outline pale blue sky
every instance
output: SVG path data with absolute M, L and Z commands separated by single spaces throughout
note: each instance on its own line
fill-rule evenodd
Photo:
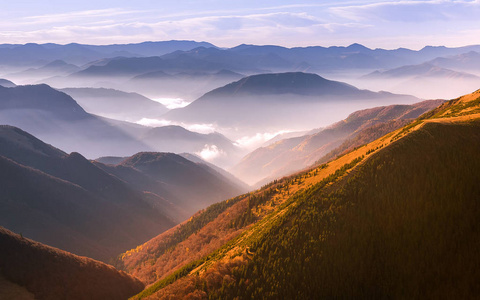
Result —
M 183 39 L 211 42 L 222 47 L 231 47 L 242 43 L 257 44 L 276 44 L 290 47 L 316 45 L 326 46 L 337 45 L 347 45 L 357 42 L 372 48 L 380 47 L 389 49 L 403 47 L 418 49 L 426 45 L 436 45 L 459 46 L 480 43 L 480 1 L 447 1 L 443 0 L 427 1 L 416 0 L 404 1 L 343 1 L 243 0 L 164 1 L 158 0 L 124 0 L 70 1 L 66 0 L 40 1 L 0 1 L 0 43 L 52 42 L 65 44 L 70 42 L 102 44 Z

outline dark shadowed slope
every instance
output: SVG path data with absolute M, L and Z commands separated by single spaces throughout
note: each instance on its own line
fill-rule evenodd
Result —
M 395 126 L 387 127 L 392 131 L 396 128 L 400 127 L 410 120 L 416 118 L 427 111 L 439 106 L 443 101 L 437 100 L 435 101 L 426 101 L 411 105 L 397 105 L 373 108 L 352 113 L 348 118 L 332 125 L 325 129 L 317 133 L 302 136 L 278 141 L 268 146 L 257 149 L 243 158 L 241 162 L 232 168 L 231 172 L 251 184 L 256 183 L 261 180 L 260 185 L 272 180 L 307 167 L 311 165 L 344 142 L 345 140 L 354 138 L 358 133 L 367 128 L 377 124 L 397 120 L 403 120 L 403 122 L 397 122 Z M 374 140 L 379 137 L 372 133 L 369 140 L 365 138 L 362 144 Z
M 185 210 L 189 215 L 212 204 L 222 200 L 245 192 L 245 188 L 239 185 L 208 166 L 204 164 L 198 164 L 172 153 L 139 153 L 126 159 L 119 164 L 116 168 L 132 168 L 139 171 L 147 176 L 155 182 L 161 182 L 167 191 L 174 195 L 177 200 L 175 204 Z M 157 187 L 153 186 L 146 186 L 144 190 L 150 190 L 155 191 Z M 126 177 L 120 177 L 128 181 Z
M 142 290 L 144 285 L 136 279 L 110 266 L 86 257 L 80 257 L 72 254 L 34 241 L 23 237 L 1 227 L 0 228 L 0 277 L 3 277 L 4 283 L 0 292 L 0 297 L 9 296 L 13 297 L 1 299 L 21 299 L 18 291 L 23 289 L 23 295 L 31 294 L 32 299 L 46 300 L 51 299 L 126 299 Z
M 124 182 L 95 166 L 78 153 L 67 154 L 44 143 L 18 128 L 3 125 L 0 129 L 0 161 L 2 165 L 0 200 L 2 207 L 0 211 L 0 225 L 50 245 L 75 253 L 107 261 L 119 253 L 173 226 L 176 222 L 170 210 L 171 204 L 160 197 L 135 191 Z
M 107 157 L 98 159 L 94 162 L 98 167 L 126 182 L 140 191 L 148 191 L 169 200 L 173 204 L 169 212 L 183 220 L 189 217 L 198 210 L 218 201 L 217 199 L 224 199 L 248 191 L 250 187 L 226 171 L 191 154 L 155 153 L 139 153 L 131 157 Z

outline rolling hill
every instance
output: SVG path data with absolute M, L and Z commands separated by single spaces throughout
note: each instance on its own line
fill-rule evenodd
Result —
M 406 124 L 406 123 L 441 104 L 441 100 L 432 100 L 410 105 L 394 105 L 363 110 L 352 113 L 347 118 L 313 134 L 281 140 L 267 146 L 257 149 L 246 156 L 230 170 L 233 174 L 251 184 L 261 181 L 260 185 L 275 179 L 303 169 L 311 165 L 348 139 L 353 139 L 363 131 L 372 126 L 393 121 L 397 121 L 394 126 L 387 129 L 391 131 Z M 375 131 L 370 133 L 370 138 L 363 138 L 362 144 L 369 142 L 387 133 L 380 130 L 377 126 Z M 377 132 L 384 133 L 379 136 Z
M 259 126 L 266 132 L 276 132 L 280 130 L 298 131 L 330 124 L 339 119 L 338 111 L 351 112 L 357 109 L 380 105 L 417 102 L 415 97 L 387 93 L 383 92 L 377 93 L 365 90 L 360 90 L 350 85 L 340 82 L 327 80 L 315 74 L 297 72 L 293 73 L 287 73 L 252 75 L 207 93 L 184 108 L 173 109 L 164 115 L 165 119 L 196 123 L 214 123 L 227 128 L 237 128 L 239 132 L 246 134 L 257 134 Z
M 466 72 L 457 71 L 439 66 L 444 59 L 439 58 L 432 61 L 416 65 L 410 65 L 383 71 L 376 71 L 361 77 L 360 81 L 362 86 L 373 89 L 382 88 L 397 93 L 405 93 L 414 95 L 425 99 L 434 98 L 450 98 L 459 94 L 463 94 L 476 88 L 480 82 L 480 77 Z
M 179 155 L 168 153 L 142 152 L 126 158 L 117 164 L 111 165 L 96 163 L 96 165 L 105 171 L 123 180 L 140 191 L 147 191 L 159 195 L 173 203 L 180 220 L 186 219 L 199 210 L 219 201 L 242 193 L 248 190 L 246 186 L 236 179 L 221 173 L 204 163 L 197 163 L 189 160 Z
M 5 76 L 21 83 L 27 83 L 25 84 L 36 82 L 46 78 L 57 76 L 66 76 L 72 73 L 79 72 L 81 68 L 73 64 L 69 64 L 62 60 L 54 60 L 38 68 L 31 68 L 18 72 L 8 74 Z
M 438 57 L 428 62 L 439 67 L 447 68 L 455 70 L 467 72 L 471 71 L 476 72 L 480 66 L 480 53 L 477 49 L 476 51 L 470 51 L 449 56 L 445 57 Z
M 141 282 L 121 271 L 118 271 L 113 267 L 92 259 L 75 255 L 31 240 L 0 227 L 0 287 L 0 298 L 5 299 L 126 299 L 142 290 L 144 286 Z
M 274 181 L 258 190 L 211 206 L 185 222 L 121 256 L 117 265 L 148 284 L 156 282 L 132 299 L 160 299 L 172 297 L 215 298 L 376 298 L 475 298 L 479 291 L 478 251 L 480 247 L 478 225 L 480 210 L 478 204 L 480 159 L 477 152 L 480 145 L 480 90 L 472 94 L 446 102 L 407 125 L 333 160 L 304 172 Z
M 108 118 L 134 122 L 141 120 L 143 118 L 152 118 L 163 114 L 169 110 L 163 105 L 139 94 L 135 93 L 129 93 L 113 89 L 97 88 L 67 88 L 60 90 L 75 99 L 78 104 L 90 113 Z

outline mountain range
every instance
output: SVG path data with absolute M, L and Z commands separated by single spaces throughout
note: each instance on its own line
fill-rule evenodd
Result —
M 84 255 L 104 261 L 112 259 L 119 253 L 150 238 L 182 221 L 194 212 L 222 199 L 241 193 L 243 188 L 204 164 L 196 164 L 174 154 L 158 153 L 141 153 L 126 159 L 122 165 L 110 167 L 99 163 L 92 163 L 77 153 L 68 154 L 15 127 L 3 126 L 0 129 L 0 162 L 3 170 L 1 178 L 2 186 L 0 225 L 33 239 L 80 255 Z
M 105 156 L 128 156 L 142 151 L 181 152 L 201 153 L 204 148 L 214 146 L 221 152 L 230 155 L 238 155 L 233 143 L 225 137 L 217 133 L 203 134 L 192 132 L 178 126 L 170 126 L 153 128 L 101 117 L 88 113 L 69 95 L 45 85 L 34 85 L 30 86 L 18 86 L 10 88 L 0 87 L 0 122 L 6 124 L 18 127 L 33 134 L 48 143 L 54 144 L 69 152 L 77 151 L 89 158 L 95 158 Z M 113 113 L 122 114 L 122 108 L 135 112 L 137 106 L 131 101 L 140 101 L 151 104 L 150 110 L 144 114 L 162 114 L 165 110 L 163 106 L 138 95 L 102 89 L 67 90 L 73 94 L 80 94 L 80 101 L 91 103 L 90 94 L 96 100 L 106 101 L 105 104 L 92 104 L 97 112 L 101 110 L 106 113 L 107 109 Z M 219 156 L 218 161 L 225 161 L 225 157 Z M 136 111 L 144 111 L 147 107 Z
M 68 63 L 80 65 L 96 60 L 121 56 L 146 56 L 161 55 L 179 50 L 189 50 L 201 46 L 210 47 L 214 47 L 212 44 L 203 42 L 185 41 L 163 41 L 161 42 L 147 42 L 135 44 L 123 44 L 99 46 L 95 45 L 85 45 L 74 43 L 62 45 L 52 43 L 42 44 L 29 43 L 24 45 L 18 44 L 6 44 L 0 45 L 0 64 L 10 66 L 39 66 L 58 59 L 63 60 Z

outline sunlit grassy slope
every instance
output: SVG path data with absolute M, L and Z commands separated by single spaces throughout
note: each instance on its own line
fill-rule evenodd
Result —
M 135 298 L 239 298 L 244 299 L 259 298 L 471 298 L 480 293 L 480 256 L 480 184 L 480 90 L 472 94 L 450 101 L 406 126 L 332 161 L 296 175 L 276 181 L 255 192 L 217 204 L 196 215 L 192 219 L 132 251 L 123 255 L 119 262 L 127 271 L 152 284 Z

